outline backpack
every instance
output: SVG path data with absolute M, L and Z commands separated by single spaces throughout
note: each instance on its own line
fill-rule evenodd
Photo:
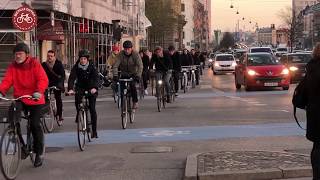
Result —
M 308 101 L 307 100 L 306 83 L 306 75 L 299 83 L 295 89 L 293 94 L 292 101 L 293 106 L 294 110 L 294 117 L 296 122 L 300 128 L 305 130 L 300 124 L 297 118 L 296 114 L 296 110 L 297 108 L 306 110 L 307 105 Z

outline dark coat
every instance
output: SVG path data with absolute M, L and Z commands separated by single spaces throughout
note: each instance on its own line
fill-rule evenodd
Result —
M 153 55 L 152 60 L 151 58 L 152 66 L 154 63 L 156 71 L 165 72 L 169 71 L 168 70 L 173 68 L 171 57 L 166 54 L 162 57 L 158 57 L 157 55 Z
M 55 86 L 59 88 L 60 89 L 64 90 L 64 89 L 65 71 L 63 65 L 61 61 L 57 60 L 56 60 L 54 65 L 51 71 L 50 68 L 45 61 L 44 63 L 43 61 L 42 66 L 46 73 L 48 77 L 49 81 L 49 87 Z
M 192 57 L 189 53 L 185 54 L 183 53 L 181 56 L 181 66 L 189 66 L 193 65 L 193 62 Z
M 200 61 L 199 54 L 198 53 L 194 53 L 196 54 L 192 55 L 193 61 L 193 65 L 200 65 Z
M 79 61 L 73 66 L 73 67 L 70 74 L 68 82 L 68 91 L 72 89 L 74 89 L 74 85 L 75 85 L 75 89 L 88 90 L 92 90 L 90 89 L 94 88 L 98 90 L 98 83 L 99 79 L 98 72 L 92 62 L 90 62 L 89 67 L 85 70 L 82 69 L 78 67 Z
M 145 72 L 149 70 L 150 64 L 150 60 L 148 55 L 144 54 L 142 58 L 143 66 L 143 71 Z
M 306 135 L 308 140 L 315 142 L 320 142 L 320 59 L 313 59 L 307 64 L 306 85 L 307 98 L 308 102 L 307 107 L 306 113 L 307 111 L 307 133 Z
M 175 52 L 172 56 L 171 54 L 170 56 L 172 60 L 173 66 L 173 70 L 175 70 L 177 72 L 181 72 L 181 60 L 179 52 Z

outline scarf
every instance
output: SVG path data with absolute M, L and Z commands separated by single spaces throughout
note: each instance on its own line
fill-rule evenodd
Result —
M 52 69 L 53 69 L 55 62 L 56 61 L 52 62 L 46 61 L 47 66 Z
M 79 68 L 85 71 L 86 70 L 88 69 L 89 63 L 89 62 L 85 65 L 81 65 L 79 62 L 78 67 Z

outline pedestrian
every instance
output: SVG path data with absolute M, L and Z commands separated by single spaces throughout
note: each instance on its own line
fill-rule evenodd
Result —
M 311 61 L 307 64 L 306 81 L 306 88 L 307 106 L 306 110 L 307 118 L 307 130 L 306 135 L 307 139 L 313 142 L 313 146 L 311 154 L 311 161 L 313 172 L 313 180 L 320 180 L 320 110 L 319 112 L 320 106 L 320 43 L 317 44 L 313 51 L 313 57 Z
M 49 50 L 47 54 L 47 59 L 46 61 L 42 63 L 42 67 L 43 67 L 46 73 L 49 80 L 49 87 L 53 87 L 54 86 L 58 88 L 58 90 L 53 90 L 56 102 L 57 112 L 56 116 L 57 115 L 59 123 L 62 124 L 63 120 L 64 120 L 62 116 L 63 106 L 61 94 L 65 91 L 64 85 L 65 75 L 65 71 L 62 62 L 57 59 L 54 51 L 53 50 Z
M 33 139 L 33 144 L 35 156 L 34 167 L 38 167 L 42 165 L 43 161 L 44 143 L 44 135 L 40 120 L 42 112 L 43 105 L 45 104 L 45 100 L 44 93 L 48 86 L 48 79 L 46 74 L 44 70 L 41 65 L 39 60 L 29 55 L 29 47 L 24 43 L 18 43 L 14 48 L 13 52 L 15 57 L 14 61 L 10 64 L 0 85 L 0 96 L 4 96 L 9 89 L 13 86 L 13 94 L 14 98 L 26 95 L 32 95 L 33 99 L 24 98 L 16 102 L 16 107 L 15 116 L 18 116 L 17 119 L 21 119 L 21 112 L 26 111 L 30 113 L 30 119 L 31 131 Z M 22 152 L 21 158 L 24 159 L 28 157 L 27 148 L 25 142 L 21 142 L 22 148 Z M 9 120 L 14 114 L 9 114 Z

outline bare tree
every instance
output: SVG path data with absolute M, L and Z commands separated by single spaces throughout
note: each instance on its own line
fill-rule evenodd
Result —
M 234 46 L 235 43 L 233 34 L 229 32 L 225 32 L 222 39 L 220 43 L 220 49 L 229 49 L 229 48 Z
M 282 27 L 288 29 L 287 34 L 289 38 L 290 51 L 294 50 L 293 49 L 293 47 L 296 42 L 298 38 L 302 36 L 303 28 L 302 15 L 299 11 L 298 13 L 293 10 L 292 9 L 292 8 L 288 6 L 283 9 L 281 9 L 278 13 L 279 18 L 282 20 Z

